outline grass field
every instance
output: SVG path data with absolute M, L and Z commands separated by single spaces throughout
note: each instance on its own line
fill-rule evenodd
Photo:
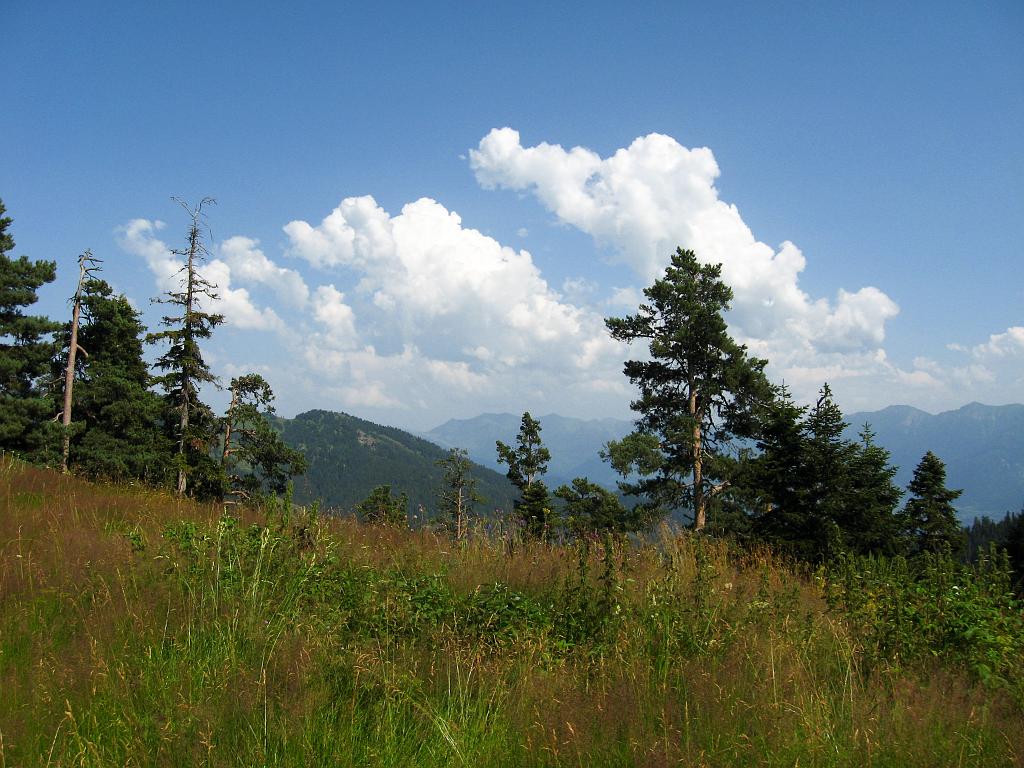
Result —
M 844 561 L 827 570 L 798 569 L 767 552 L 739 550 L 725 543 L 664 529 L 646 545 L 604 542 L 568 546 L 516 545 L 494 533 L 458 545 L 434 533 L 401 531 L 318 517 L 284 503 L 236 517 L 144 488 L 97 485 L 0 459 L 0 766 L 215 765 L 364 766 L 1003 766 L 1024 764 L 1024 618 L 998 557 L 970 571 L 940 558 L 912 568 L 901 561 Z

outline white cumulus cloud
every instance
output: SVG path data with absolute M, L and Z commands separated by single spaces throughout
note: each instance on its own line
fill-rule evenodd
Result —
M 794 243 L 784 241 L 777 250 L 756 239 L 735 206 L 722 201 L 714 184 L 720 172 L 710 148 L 686 148 L 667 135 L 649 134 L 605 158 L 582 146 L 569 149 L 546 143 L 524 148 L 517 130 L 493 129 L 470 154 L 470 163 L 482 187 L 528 190 L 561 221 L 578 228 L 610 251 L 611 259 L 629 265 L 645 286 L 661 275 L 676 246 L 693 249 L 703 262 L 723 264 L 723 279 L 733 288 L 735 296 L 730 321 L 736 336 L 774 359 L 837 352 L 858 353 L 880 347 L 885 337 L 885 323 L 899 312 L 897 304 L 877 287 L 867 287 L 854 291 L 839 290 L 833 300 L 810 297 L 798 284 L 807 260 Z M 626 295 L 621 289 L 613 300 L 617 303 Z

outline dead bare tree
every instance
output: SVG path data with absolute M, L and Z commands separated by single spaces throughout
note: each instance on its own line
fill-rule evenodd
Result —
M 79 277 L 73 300 L 73 309 L 65 379 L 63 409 L 61 414 L 63 429 L 62 464 L 62 473 L 67 474 L 69 470 L 70 430 L 72 415 L 73 390 L 77 352 L 81 351 L 84 356 L 88 357 L 88 353 L 78 345 L 78 333 L 80 318 L 83 286 L 86 280 L 92 278 L 102 262 L 92 255 L 92 251 L 88 249 L 79 256 Z

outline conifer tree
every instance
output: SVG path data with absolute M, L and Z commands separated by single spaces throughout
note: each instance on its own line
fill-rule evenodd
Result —
M 44 380 L 50 371 L 50 362 L 56 348 L 49 337 L 60 326 L 43 316 L 25 315 L 23 310 L 37 302 L 37 289 L 56 278 L 56 264 L 52 261 L 30 261 L 25 255 L 15 259 L 8 255 L 16 246 L 8 230 L 13 219 L 4 216 L 6 209 L 0 200 L 0 449 L 29 453 L 40 448 L 47 430 L 45 425 L 52 418 L 53 409 Z
M 550 452 L 543 444 L 540 436 L 541 426 L 527 411 L 523 413 L 515 449 L 497 440 L 498 463 L 508 464 L 507 478 L 520 490 L 520 498 L 514 502 L 515 512 L 523 523 L 526 535 L 532 538 L 541 538 L 549 535 L 551 522 L 551 506 L 548 488 L 539 477 L 547 472 L 547 464 L 550 459 Z
M 462 541 L 467 534 L 469 521 L 474 512 L 475 506 L 484 500 L 476 491 L 477 482 L 471 473 L 471 462 L 466 449 L 452 448 L 446 457 L 436 462 L 444 471 L 444 477 L 438 495 L 439 506 L 438 510 L 443 519 L 449 524 L 457 541 Z
M 184 201 L 176 200 L 189 214 L 191 220 L 186 248 L 172 251 L 175 255 L 183 257 L 186 262 L 180 271 L 180 289 L 169 291 L 155 301 L 178 308 L 178 313 L 162 317 L 162 325 L 167 329 L 150 335 L 146 339 L 152 343 L 166 342 L 169 348 L 156 362 L 156 367 L 165 373 L 154 380 L 165 392 L 164 424 L 167 433 L 177 444 L 176 471 L 176 488 L 178 495 L 184 495 L 192 477 L 195 496 L 220 496 L 223 489 L 223 478 L 219 466 L 210 456 L 210 448 L 216 436 L 218 422 L 211 409 L 199 399 L 199 386 L 217 383 L 204 359 L 198 342 L 211 337 L 213 329 L 224 321 L 223 315 L 204 311 L 203 300 L 217 300 L 216 287 L 201 276 L 199 268 L 208 253 L 203 232 L 205 207 L 216 202 L 211 198 L 204 198 L 197 206 L 190 208 Z
M 81 286 L 82 322 L 77 341 L 88 354 L 77 356 L 74 365 L 74 421 L 70 427 L 69 464 L 78 471 L 90 476 L 124 480 L 134 479 L 162 485 L 169 481 L 168 469 L 173 464 L 174 444 L 160 429 L 161 399 L 150 390 L 151 378 L 143 353 L 144 328 L 139 315 L 124 295 L 116 295 L 104 280 L 88 279 Z M 54 377 L 67 368 L 67 351 L 70 347 L 71 323 L 63 329 L 65 352 L 54 360 Z
M 757 445 L 758 455 L 749 465 L 744 480 L 754 500 L 754 533 L 778 547 L 798 554 L 810 549 L 813 538 L 813 522 L 807 510 L 810 491 L 810 471 L 804 420 L 808 409 L 795 404 L 788 390 L 782 386 L 766 411 Z
M 268 421 L 274 414 L 272 389 L 261 375 L 253 373 L 232 379 L 230 404 L 224 420 L 221 462 L 225 477 L 228 491 L 243 500 L 253 499 L 266 492 L 284 493 L 291 478 L 306 472 L 306 460 L 302 453 L 286 445 L 281 436 Z
M 751 483 L 758 508 L 755 513 L 755 531 L 772 544 L 808 561 L 823 561 L 841 552 L 895 554 L 901 550 L 898 533 L 899 525 L 896 510 L 902 493 L 893 482 L 896 469 L 890 465 L 890 453 L 874 442 L 874 434 L 866 424 L 858 444 L 843 437 L 847 425 L 827 383 L 811 409 L 795 406 L 784 387 L 766 414 L 758 444 L 759 452 L 746 479 Z
M 634 471 L 642 476 L 636 483 L 622 483 L 622 490 L 646 498 L 645 511 L 651 518 L 674 509 L 690 508 L 695 531 L 704 528 L 710 502 L 729 485 L 734 464 L 726 449 L 733 438 L 756 436 L 756 412 L 770 399 L 771 389 L 763 372 L 766 361 L 748 356 L 745 346 L 737 344 L 729 334 L 724 317 L 734 293 L 721 279 L 721 265 L 700 265 L 693 251 L 677 249 L 664 276 L 643 292 L 647 300 L 635 315 L 605 320 L 613 339 L 629 342 L 643 340 L 648 343 L 649 359 L 625 361 L 624 372 L 640 390 L 640 397 L 630 405 L 640 416 L 633 439 L 609 442 L 605 454 L 623 477 Z
M 837 521 L 844 533 L 844 541 L 846 550 L 861 554 L 882 554 L 891 556 L 902 553 L 903 547 L 900 541 L 898 508 L 903 492 L 893 481 L 898 468 L 891 465 L 890 453 L 874 441 L 875 433 L 865 424 L 849 467 L 850 487 L 841 518 Z
M 576 535 L 596 533 L 626 533 L 637 529 L 637 516 L 625 508 L 616 494 L 599 485 L 591 482 L 586 478 L 575 478 L 570 485 L 561 485 L 553 494 L 565 502 L 564 514 L 566 527 Z
M 391 485 L 382 485 L 374 488 L 368 497 L 356 505 L 355 510 L 360 517 L 367 522 L 376 524 L 392 526 L 403 526 L 407 524 L 408 518 L 408 496 L 404 493 L 396 497 L 392 495 Z
M 964 532 L 957 518 L 955 508 L 952 503 L 962 494 L 962 490 L 951 490 L 946 487 L 946 469 L 944 463 L 929 450 L 916 467 L 908 489 L 911 496 L 904 508 L 903 515 L 912 553 L 950 551 L 955 554 L 959 553 L 964 543 Z

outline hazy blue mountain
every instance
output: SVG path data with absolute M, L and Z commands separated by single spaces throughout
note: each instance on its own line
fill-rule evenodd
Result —
M 295 498 L 300 503 L 307 503 L 319 498 L 327 508 L 348 511 L 379 485 L 390 485 L 394 494 L 408 493 L 411 513 L 415 513 L 421 503 L 431 515 L 436 506 L 436 493 L 441 484 L 443 471 L 434 463 L 448 455 L 448 451 L 431 442 L 396 428 L 383 426 L 343 413 L 313 410 L 289 419 L 276 419 L 286 444 L 304 451 L 309 465 L 307 473 L 295 479 Z M 476 464 L 471 472 L 478 481 L 478 492 L 488 500 L 477 508 L 482 513 L 498 508 L 510 510 L 516 491 L 503 475 Z
M 956 504 L 963 520 L 967 523 L 978 514 L 1001 518 L 1006 511 L 1019 511 L 1024 503 L 1024 405 L 987 406 L 979 403 L 971 403 L 958 409 L 933 415 L 909 406 L 891 406 L 879 411 L 854 413 L 848 416 L 850 437 L 855 437 L 866 421 L 877 434 L 876 441 L 891 452 L 893 464 L 899 467 L 895 482 L 905 488 L 922 456 L 930 450 L 947 465 L 947 487 L 965 489 Z
M 895 481 L 905 489 L 921 456 L 931 449 L 947 466 L 948 487 L 965 489 L 956 505 L 965 523 L 979 515 L 1001 518 L 1005 512 L 1020 510 L 1024 504 L 1024 405 L 988 406 L 974 402 L 956 410 L 933 415 L 909 406 L 897 405 L 873 412 L 852 413 L 845 418 L 850 424 L 847 436 L 854 440 L 866 421 L 876 433 L 876 441 L 891 452 L 893 464 L 899 468 Z M 630 421 L 614 419 L 582 420 L 551 414 L 540 418 L 543 440 L 552 453 L 548 480 L 551 487 L 581 475 L 613 488 L 618 476 L 596 454 L 609 439 L 619 439 L 633 429 Z M 496 461 L 495 439 L 512 444 L 519 427 L 520 414 L 483 414 L 472 419 L 452 420 L 422 435 L 440 445 L 466 448 L 474 461 L 503 473 Z
M 630 432 L 634 426 L 631 421 L 609 418 L 586 420 L 550 414 L 539 418 L 543 442 L 551 452 L 547 482 L 550 487 L 569 482 L 576 477 L 586 476 L 592 481 L 614 488 L 618 477 L 608 464 L 599 459 L 598 451 L 610 440 L 619 439 Z M 467 419 L 451 420 L 427 432 L 423 436 L 443 446 L 466 448 L 474 461 L 504 474 L 505 465 L 498 465 L 495 444 L 498 439 L 512 446 L 519 429 L 522 414 L 494 413 Z

